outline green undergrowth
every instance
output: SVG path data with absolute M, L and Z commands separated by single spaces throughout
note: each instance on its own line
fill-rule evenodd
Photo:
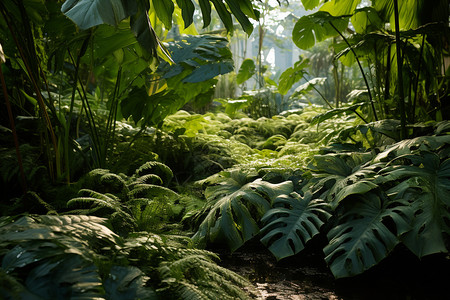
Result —
M 200 248 L 228 247 L 233 252 L 251 240 L 259 239 L 278 260 L 300 254 L 316 236 L 326 237 L 327 242 L 322 249 L 325 261 L 336 278 L 354 276 L 365 272 L 385 259 L 400 244 L 419 258 L 438 253 L 448 253 L 448 241 L 450 213 L 450 127 L 448 122 L 419 124 L 410 129 L 411 134 L 420 131 L 420 135 L 401 141 L 395 134 L 400 122 L 389 120 L 365 124 L 351 115 L 330 116 L 320 107 L 309 106 L 298 112 L 256 120 L 245 117 L 233 119 L 222 113 L 195 114 L 181 111 L 169 117 L 156 129 L 139 130 L 124 123 L 117 123 L 118 133 L 107 168 L 97 168 L 80 177 L 77 182 L 54 193 L 29 192 L 24 196 L 9 200 L 16 205 L 0 221 L 1 267 L 0 280 L 3 296 L 11 299 L 75 297 L 83 292 L 93 298 L 120 299 L 235 299 L 258 297 L 247 280 L 217 265 L 219 258 L 213 253 Z M 29 156 L 30 162 L 25 164 L 30 182 L 45 183 L 45 167 L 41 170 L 31 162 L 39 157 Z M 7 186 L 19 172 L 12 160 L 2 161 L 2 185 Z M 48 195 L 62 195 L 60 200 Z M 13 155 L 5 149 L 3 155 Z

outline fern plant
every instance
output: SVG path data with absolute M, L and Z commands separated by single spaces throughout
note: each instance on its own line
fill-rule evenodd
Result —
M 241 288 L 249 285 L 247 280 L 213 262 L 208 256 L 192 254 L 176 260 L 162 263 L 158 270 L 165 287 L 161 288 L 162 293 L 167 294 L 167 299 L 247 299 L 249 294 Z M 256 295 L 256 291 L 250 288 L 251 294 Z M 196 277 L 200 279 L 193 282 Z
M 67 206 L 73 209 L 69 213 L 75 213 L 101 216 L 103 217 L 110 216 L 110 220 L 115 230 L 122 235 L 126 235 L 131 232 L 138 230 L 146 230 L 155 229 L 172 215 L 171 206 L 172 202 L 180 196 L 177 193 L 164 186 L 169 184 L 173 176 L 172 171 L 165 165 L 159 162 L 151 161 L 144 164 L 136 170 L 134 175 L 128 176 L 122 174 L 118 175 L 104 169 L 96 169 L 90 172 L 80 181 L 79 185 L 92 188 L 79 190 L 79 197 L 74 198 L 67 202 Z
M 35 216 L 0 218 L 0 297 L 10 299 L 65 299 L 70 298 L 109 299 L 193 299 L 189 290 L 200 291 L 202 295 L 208 295 L 213 299 L 220 295 L 227 299 L 233 299 L 237 297 L 244 299 L 250 298 L 252 289 L 250 283 L 240 276 L 215 264 L 216 255 L 210 252 L 192 248 L 187 237 L 164 236 L 143 232 L 130 234 L 126 239 L 120 237 L 106 226 L 107 220 L 99 217 L 70 215 L 62 216 Z

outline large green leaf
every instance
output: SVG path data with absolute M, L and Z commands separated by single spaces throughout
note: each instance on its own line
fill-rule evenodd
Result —
M 382 27 L 382 21 L 377 12 L 371 7 L 365 7 L 360 9 L 355 10 L 355 12 L 351 18 L 351 22 L 354 27 L 356 32 L 360 34 L 377 30 Z
M 410 202 L 414 211 L 414 218 L 412 224 L 412 229 L 403 236 L 402 240 L 409 249 L 419 257 L 441 252 L 448 252 L 445 235 L 450 233 L 450 229 L 448 222 L 450 219 L 450 159 L 441 160 L 437 154 L 429 152 L 424 152 L 414 155 L 405 155 L 397 157 L 385 168 L 380 171 L 380 176 L 377 181 L 384 184 L 389 183 L 398 183 L 388 191 L 392 195 Z M 405 160 L 412 164 L 397 164 Z
M 296 62 L 293 67 L 287 68 L 280 76 L 278 87 L 278 91 L 283 95 L 287 94 L 287 92 L 291 89 L 294 84 L 302 79 L 306 72 L 306 70 L 305 70 L 309 65 L 309 59 L 304 59 L 300 57 L 299 61 Z
M 340 16 L 353 14 L 357 6 L 361 1 L 362 0 L 333 0 L 326 2 L 320 9 L 320 11 L 325 11 L 329 13 L 334 16 Z
M 210 0 L 200 0 L 198 1 L 200 6 L 203 20 L 203 28 L 205 28 L 210 25 L 211 21 L 211 7 L 209 1 Z
M 246 33 L 250 36 L 253 30 L 253 26 L 242 10 L 241 7 L 244 3 L 246 5 L 247 11 L 253 13 L 253 11 L 251 8 L 251 2 L 248 0 L 225 0 L 225 1 L 233 14 L 236 18 Z
M 346 106 L 330 110 L 324 113 L 319 114 L 313 117 L 311 121 L 311 125 L 314 125 L 319 124 L 327 120 L 339 115 L 350 112 L 355 112 L 356 110 L 364 105 L 364 103 L 358 103 L 350 106 Z M 304 88 L 309 88 L 309 86 L 308 86 Z
M 320 11 L 313 14 L 304 16 L 299 19 L 295 25 L 293 30 L 292 37 L 293 41 L 297 47 L 304 50 L 308 49 L 315 45 L 316 42 L 322 41 L 328 38 L 339 34 L 336 30 L 342 32 L 347 27 L 349 16 L 337 17 L 333 17 L 328 12 Z M 333 26 L 337 28 L 333 28 Z
M 324 0 L 303 0 L 301 1 L 303 5 L 306 10 L 310 10 L 315 8 Z
M 223 0 L 209 0 L 213 3 L 217 13 L 224 24 L 227 30 L 227 31 L 231 31 L 233 27 L 233 21 L 232 17 L 230 13 L 227 9 L 225 5 L 222 1 Z
M 381 161 L 388 162 L 397 157 L 402 155 L 409 154 L 415 151 L 430 151 L 434 152 L 439 150 L 445 147 L 449 147 L 450 143 L 450 135 L 444 135 L 442 136 L 421 136 L 416 138 L 410 139 L 406 139 L 394 144 L 387 147 L 384 151 L 380 153 L 374 158 L 374 162 L 379 162 Z
M 400 202 L 393 203 L 385 197 L 372 193 L 363 195 L 359 195 L 355 197 L 354 201 L 346 212 L 340 219 L 340 224 L 332 229 L 328 234 L 329 244 L 324 248 L 325 258 L 334 276 L 338 278 L 353 276 L 362 273 L 377 264 L 387 256 L 399 242 L 398 236 L 409 230 L 409 218 L 411 218 L 411 210 L 408 203 Z M 395 226 L 395 230 L 391 229 L 384 223 L 385 219 L 390 219 Z
M 136 13 L 137 9 L 136 1 L 118 0 L 66 0 L 62 6 L 61 9 L 64 14 L 71 19 L 82 29 L 87 29 L 102 24 L 117 25 L 122 20 Z
M 292 97 L 297 97 L 301 95 L 304 95 L 314 89 L 318 85 L 323 85 L 327 79 L 327 77 L 316 77 L 297 87 L 292 95 Z
M 158 17 L 163 23 L 165 27 L 169 30 L 171 29 L 172 25 L 172 17 L 174 10 L 174 5 L 172 1 L 173 0 L 152 0 L 153 6 L 156 13 Z
M 313 198 L 311 193 L 306 193 L 304 197 L 294 192 L 289 195 L 282 195 L 276 198 L 273 205 L 274 207 L 267 212 L 261 220 L 265 225 L 261 230 L 262 237 L 261 242 L 266 245 L 276 258 L 280 259 L 297 254 L 304 249 L 306 243 L 319 232 L 320 228 L 331 215 L 326 210 L 328 205 L 322 200 Z
M 187 102 L 185 99 L 178 96 L 174 93 L 170 91 L 168 92 L 160 92 L 149 96 L 145 88 L 143 87 L 134 87 L 124 100 L 121 101 L 121 107 L 122 115 L 126 118 L 132 117 L 132 118 L 136 124 L 143 119 L 144 124 L 151 126 L 156 125 L 163 121 L 165 117 L 176 112 Z
M 240 68 L 239 69 L 236 79 L 236 84 L 241 84 L 252 77 L 256 72 L 256 67 L 255 63 L 253 59 L 245 59 L 242 63 Z
M 419 15 L 423 11 L 423 7 L 425 4 L 425 0 L 417 0 L 415 1 L 398 1 L 399 11 L 399 25 L 401 30 L 415 28 L 419 25 L 420 19 Z M 395 21 L 394 18 L 394 0 L 373 0 L 373 6 L 379 13 L 382 19 L 386 22 L 391 22 L 391 28 L 394 28 Z
M 189 27 L 193 22 L 193 17 L 195 9 L 194 5 L 191 0 L 176 0 L 177 3 L 180 8 L 181 8 L 182 12 L 182 16 L 185 26 L 185 28 Z
M 182 78 L 178 77 L 176 82 L 195 83 L 206 81 L 219 75 L 228 73 L 233 70 L 232 54 L 228 47 L 228 39 L 210 35 L 203 35 L 201 36 L 185 36 L 182 40 L 169 43 L 167 47 L 171 54 L 176 65 L 170 65 L 167 63 L 163 63 L 158 70 L 166 80 L 179 75 L 184 71 L 190 71 Z
M 377 184 L 373 182 L 377 172 L 385 164 L 370 164 L 365 162 L 372 157 L 369 155 L 353 153 L 349 154 L 338 154 L 316 155 L 308 167 L 311 171 L 313 177 L 311 181 L 313 191 L 323 191 L 322 198 L 331 202 L 333 208 L 336 208 L 342 200 L 351 195 L 360 194 L 365 194 L 377 188 Z
M 196 242 L 204 244 L 209 242 L 218 243 L 226 243 L 232 251 L 237 249 L 259 232 L 259 224 L 260 219 L 271 206 L 271 202 L 277 197 L 282 194 L 290 194 L 293 190 L 293 185 L 291 181 L 284 182 L 279 184 L 274 184 L 258 179 L 247 183 L 249 177 L 238 171 L 232 171 L 230 172 L 222 172 L 220 177 L 218 177 L 218 185 L 208 187 L 205 192 L 206 197 L 208 202 L 206 208 L 207 214 L 193 238 Z
M 138 0 L 139 5 L 137 10 L 135 14 L 131 15 L 130 20 L 130 25 L 132 30 L 136 37 L 140 45 L 153 57 L 157 57 L 157 50 L 160 45 L 160 42 L 150 22 L 148 14 L 149 6 L 147 0 Z
M 102 258 L 98 253 L 104 247 L 110 247 L 117 244 L 119 237 L 102 224 L 107 220 L 96 217 L 66 215 L 68 216 L 28 216 L 19 218 L 14 222 L 0 227 L 0 248 L 9 250 L 2 251 L 2 268 L 11 274 L 23 273 L 23 269 L 26 269 L 23 279 L 26 288 L 43 299 L 61 299 L 69 297 L 78 298 L 103 299 L 104 292 L 98 268 L 94 263 Z

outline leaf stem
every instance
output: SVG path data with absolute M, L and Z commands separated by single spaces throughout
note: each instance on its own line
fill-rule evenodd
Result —
M 364 80 L 366 87 L 368 91 L 369 98 L 374 115 L 375 120 L 378 121 L 377 113 L 371 93 L 370 87 L 363 68 L 358 57 L 353 48 L 345 37 L 335 26 L 330 20 L 329 23 L 338 34 L 343 38 L 344 42 L 348 45 L 356 60 Z

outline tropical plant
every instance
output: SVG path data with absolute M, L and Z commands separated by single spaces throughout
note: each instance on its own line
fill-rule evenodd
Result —
M 425 111 L 437 112 L 439 121 L 446 108 L 433 106 L 429 101 L 433 98 L 432 94 L 438 92 L 432 87 L 448 85 L 446 79 L 441 80 L 443 72 L 441 68 L 424 67 L 428 65 L 441 65 L 436 61 L 442 61 L 442 48 L 437 45 L 437 51 L 433 52 L 429 48 L 431 44 L 440 45 L 439 38 L 434 37 L 435 31 L 448 32 L 448 7 L 440 2 L 428 11 L 419 9 L 424 5 L 424 1 L 411 1 L 406 4 L 398 5 L 398 1 L 372 1 L 372 7 L 367 3 L 361 8 L 357 7 L 361 1 L 346 0 L 338 4 L 339 1 L 330 1 L 322 5 L 318 12 L 300 18 L 293 31 L 293 40 L 299 48 L 306 49 L 325 39 L 338 36 L 343 42 L 334 45 L 338 58 L 346 64 L 356 62 L 364 79 L 368 98 L 365 103 L 370 105 L 369 121 L 378 121 L 380 114 L 384 118 L 395 118 L 401 120 L 401 138 L 408 137 L 407 123 L 412 123 L 419 118 L 423 120 L 435 119 L 433 115 L 426 115 Z M 344 30 L 350 20 L 355 30 L 349 37 Z M 319 1 L 315 2 L 303 1 L 306 7 L 319 6 Z M 433 22 L 430 12 L 439 9 L 443 12 L 434 14 Z M 363 69 L 364 62 L 374 67 Z M 390 24 L 390 29 L 386 30 L 384 24 Z M 422 97 L 420 106 L 418 101 Z
M 116 232 L 126 237 L 131 232 L 138 230 L 151 230 L 155 231 L 174 214 L 171 205 L 179 196 L 177 193 L 166 187 L 169 183 L 173 176 L 172 171 L 164 164 L 154 161 L 150 161 L 138 168 L 133 176 L 127 176 L 123 174 L 118 175 L 107 170 L 103 169 L 96 169 L 88 173 L 78 184 L 81 188 L 78 193 L 80 197 L 75 197 L 67 202 L 67 206 L 72 209 L 69 213 L 74 214 L 96 215 L 101 217 L 108 216 L 111 223 Z
M 306 193 L 304 197 L 295 192 L 288 195 L 284 194 L 276 198 L 273 204 L 273 208 L 266 212 L 261 220 L 265 225 L 261 230 L 261 241 L 274 255 L 278 259 L 280 259 L 297 254 L 305 248 L 305 245 L 309 240 L 320 232 L 320 228 L 331 215 L 326 211 L 328 210 L 326 202 L 320 199 L 314 199 L 311 193 Z
M 248 173 L 237 170 L 232 170 L 228 171 L 224 171 L 203 181 L 209 185 L 205 191 L 205 195 L 207 202 L 202 210 L 201 214 L 205 216 L 193 238 L 196 243 L 204 245 L 209 242 L 214 243 L 226 243 L 232 251 L 236 250 L 246 242 L 259 233 L 261 217 L 269 210 L 273 202 L 279 195 L 290 193 L 293 189 L 293 185 L 291 181 L 286 181 L 278 184 L 274 184 L 260 179 L 255 179 L 256 174 Z
M 4 217 L 0 220 L 0 256 L 2 263 L 0 270 L 0 295 L 5 298 L 18 299 L 64 298 L 76 296 L 103 299 L 170 299 L 191 299 L 206 294 L 211 300 L 219 296 L 225 299 L 249 298 L 250 294 L 241 289 L 250 285 L 248 281 L 234 273 L 218 266 L 213 261 L 218 258 L 211 252 L 190 248 L 185 238 L 155 235 L 147 232 L 136 233 L 125 239 L 121 238 L 107 227 L 105 219 L 92 216 L 27 216 L 18 218 Z M 189 264 L 189 269 L 182 268 Z

